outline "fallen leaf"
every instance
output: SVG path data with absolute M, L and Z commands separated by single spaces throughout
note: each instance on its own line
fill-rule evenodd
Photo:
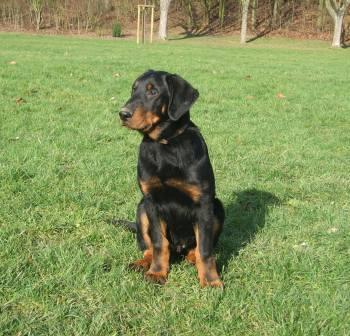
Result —
M 279 99 L 283 99 L 287 97 L 282 93 L 277 93 L 276 97 Z
M 292 199 L 288 200 L 287 204 L 292 207 L 295 208 L 300 207 L 302 205 L 302 201 L 301 201 L 297 199 Z
M 338 231 L 338 228 L 334 227 L 330 228 L 327 232 L 330 233 L 334 233 Z
M 25 101 L 22 97 L 18 97 L 17 99 L 16 97 L 16 104 L 20 104 L 25 103 Z
M 11 138 L 9 138 L 9 141 L 16 141 L 20 139 L 18 136 L 17 137 Z
M 245 97 L 247 98 L 245 99 L 251 99 L 249 100 L 256 98 L 253 96 L 249 95 Z
M 309 246 L 307 242 L 303 242 L 299 244 L 293 246 L 294 249 L 301 250 L 306 250 L 308 247 Z

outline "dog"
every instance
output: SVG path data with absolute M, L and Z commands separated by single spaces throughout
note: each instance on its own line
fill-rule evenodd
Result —
M 131 97 L 121 109 L 119 115 L 123 126 L 141 133 L 143 137 L 139 150 L 137 170 L 137 180 L 143 196 L 137 208 L 136 232 L 137 242 L 143 254 L 143 258 L 132 263 L 131 268 L 145 272 L 146 279 L 158 284 L 165 284 L 169 271 L 170 255 L 180 255 L 197 268 L 200 286 L 222 287 L 223 284 L 219 276 L 213 251 L 223 227 L 225 216 L 223 205 L 215 193 L 215 180 L 206 144 L 198 128 L 190 119 L 190 109 L 200 95 L 188 82 L 178 75 L 162 71 L 149 70 L 136 79 L 132 87 Z

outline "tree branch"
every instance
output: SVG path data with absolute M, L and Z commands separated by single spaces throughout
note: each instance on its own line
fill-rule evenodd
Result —
M 335 22 L 337 16 L 336 14 L 337 12 L 337 8 L 336 10 L 335 5 L 333 1 L 333 0 L 326 0 L 326 7 L 329 13 Z

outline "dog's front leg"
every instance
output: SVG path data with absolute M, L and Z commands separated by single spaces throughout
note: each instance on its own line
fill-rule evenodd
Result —
M 169 263 L 170 255 L 169 242 L 166 235 L 166 224 L 164 220 L 160 218 L 155 206 L 151 200 L 147 200 L 146 205 L 146 209 L 147 213 L 150 223 L 150 236 L 152 247 L 152 260 L 151 265 L 149 269 L 145 274 L 146 279 L 153 282 L 160 284 L 165 284 L 167 277 L 169 269 Z
M 202 205 L 198 212 L 198 221 L 195 225 L 194 228 L 196 239 L 195 258 L 195 262 L 198 272 L 199 281 L 201 286 L 223 287 L 223 284 L 219 276 L 217 271 L 215 258 L 213 254 L 214 252 L 214 242 L 215 218 L 212 203 L 208 202 Z

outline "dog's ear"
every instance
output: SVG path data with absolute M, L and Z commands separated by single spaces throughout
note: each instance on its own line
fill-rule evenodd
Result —
M 156 71 L 152 69 L 149 69 L 146 71 L 145 72 L 142 76 L 152 73 L 153 73 Z
M 175 121 L 179 119 L 183 115 L 188 112 L 191 106 L 192 106 L 199 96 L 199 92 L 195 89 L 185 80 L 179 76 L 175 74 L 171 74 L 166 76 L 166 81 L 168 86 L 169 94 L 169 99 L 168 114 L 170 119 Z

